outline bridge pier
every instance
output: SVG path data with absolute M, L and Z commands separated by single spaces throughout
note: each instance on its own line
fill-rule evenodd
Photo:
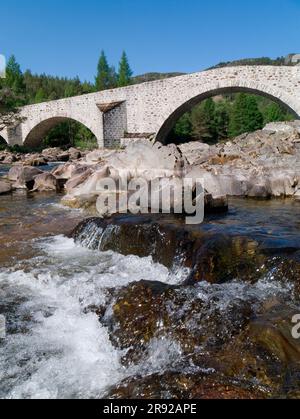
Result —
M 114 102 L 98 104 L 97 105 L 102 114 L 103 126 L 103 135 L 104 147 L 109 148 L 116 148 L 120 147 L 121 143 L 121 138 L 123 138 L 124 134 L 127 130 L 127 109 L 125 101 L 117 101 L 119 102 Z
M 7 145 L 13 146 L 17 145 L 22 146 L 23 144 L 22 130 L 22 126 L 20 125 L 16 126 L 18 127 L 12 128 L 7 128 L 3 130 L 0 134 L 6 141 L 9 144 Z

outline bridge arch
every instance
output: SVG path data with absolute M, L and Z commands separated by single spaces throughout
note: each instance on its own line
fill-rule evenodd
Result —
M 76 118 L 65 116 L 53 116 L 38 122 L 34 125 L 29 128 L 25 134 L 25 136 L 23 132 L 24 138 L 23 145 L 27 147 L 34 148 L 40 145 L 49 132 L 54 128 L 59 125 L 65 122 L 69 122 L 71 121 L 79 123 L 83 125 L 91 131 L 93 135 L 97 138 L 97 137 L 93 130 L 89 125 L 89 123 L 84 122 L 80 118 Z
M 216 87 L 191 96 L 188 100 L 184 99 L 178 102 L 176 107 L 169 113 L 157 132 L 155 141 L 163 144 L 167 144 L 168 137 L 176 123 L 183 115 L 191 110 L 195 106 L 205 100 L 213 97 L 225 94 L 242 93 L 246 93 L 265 97 L 280 105 L 291 113 L 296 119 L 300 119 L 300 110 L 298 111 L 292 99 L 288 95 L 284 96 L 281 92 L 277 94 L 274 92 L 270 92 L 265 86 L 261 87 L 260 86 L 256 87 L 238 86 L 232 85 L 234 86 L 220 87 Z

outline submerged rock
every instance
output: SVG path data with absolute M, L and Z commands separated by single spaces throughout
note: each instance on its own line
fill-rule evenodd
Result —
M 246 237 L 234 237 L 217 235 L 210 237 L 194 252 L 193 260 L 194 258 L 193 270 L 188 282 L 193 283 L 201 281 L 206 281 L 212 283 L 222 283 L 235 279 L 239 279 L 252 282 L 260 278 L 264 270 L 264 264 L 266 260 L 266 256 L 261 251 L 258 243 L 253 240 Z
M 211 296 L 204 286 L 202 295 L 200 289 L 181 287 L 173 287 L 157 282 L 150 282 L 142 281 L 130 285 L 119 290 L 110 290 L 106 308 L 101 310 L 101 322 L 108 327 L 111 339 L 114 345 L 123 350 L 128 350 L 123 358 L 124 364 L 138 363 L 142 357 L 146 357 L 153 339 L 160 341 L 171 340 L 177 343 L 180 347 L 181 356 L 193 356 L 203 350 L 215 348 L 230 341 L 232 337 L 239 334 L 249 322 L 250 317 L 254 314 L 249 304 L 235 299 L 224 313 L 218 302 L 207 298 Z
M 234 237 L 221 235 L 213 235 L 201 229 L 201 227 L 192 229 L 179 221 L 178 224 L 166 223 L 158 218 L 147 216 L 134 217 L 130 216 L 121 216 L 107 220 L 103 220 L 99 218 L 94 218 L 86 220 L 78 226 L 73 233 L 75 240 L 91 248 L 104 251 L 111 250 L 127 255 L 136 255 L 142 257 L 152 256 L 153 260 L 171 268 L 177 263 L 192 270 L 187 280 L 186 284 L 194 284 L 198 282 L 205 281 L 212 283 L 221 283 L 237 279 L 252 282 L 260 278 L 264 270 L 264 264 L 266 260 L 266 256 L 260 248 L 257 242 L 250 238 L 238 236 Z
M 106 398 L 113 399 L 146 399 L 150 400 L 175 399 L 185 399 L 189 400 L 196 399 L 224 399 L 265 399 L 266 395 L 257 389 L 240 387 L 235 383 L 228 381 L 221 377 L 211 377 L 204 374 L 195 374 L 168 372 L 149 375 L 145 377 L 138 376 L 125 380 L 113 388 L 106 394 Z
M 290 307 L 279 305 L 268 312 L 260 316 L 251 322 L 249 326 L 249 333 L 250 339 L 260 345 L 271 355 L 278 358 L 285 366 L 294 366 L 298 365 L 298 369 L 300 369 L 300 339 L 293 338 L 292 331 L 295 325 L 293 322 L 293 317 L 299 314 L 299 310 L 296 306 L 294 310 Z
M 0 180 L 0 195 L 6 194 L 11 192 L 12 191 L 12 187 L 10 183 L 6 181 Z

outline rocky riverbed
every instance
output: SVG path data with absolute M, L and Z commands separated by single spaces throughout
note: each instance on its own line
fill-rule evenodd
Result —
M 226 209 L 228 196 L 269 199 L 290 197 L 296 200 L 300 198 L 300 121 L 284 123 L 276 123 L 266 126 L 264 130 L 249 134 L 245 134 L 233 140 L 215 146 L 194 142 L 177 147 L 173 145 L 165 146 L 139 141 L 130 145 L 124 151 L 98 150 L 85 154 L 73 148 L 67 152 L 57 149 L 44 150 L 42 155 L 26 156 L 14 163 L 6 178 L 0 181 L 0 193 L 9 193 L 12 189 L 26 188 L 33 191 L 58 190 L 66 192 L 63 203 L 72 207 L 95 208 L 95 202 L 100 193 L 95 186 L 101 179 L 109 177 L 118 182 L 121 176 L 126 176 L 128 180 L 141 178 L 150 183 L 155 179 L 166 179 L 181 180 L 187 178 L 194 180 L 201 179 L 205 189 L 207 206 Z M 39 165 L 59 160 L 66 162 L 50 172 L 44 173 Z M 7 164 L 19 156 L 7 156 L 0 153 L 0 162 Z

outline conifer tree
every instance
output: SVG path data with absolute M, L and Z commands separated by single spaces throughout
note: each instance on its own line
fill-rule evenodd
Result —
M 96 91 L 100 91 L 116 87 L 116 77 L 114 68 L 109 66 L 106 56 L 104 51 L 102 49 L 101 55 L 99 59 L 97 70 L 97 75 L 95 81 Z
M 122 55 L 121 60 L 119 64 L 118 81 L 118 87 L 123 87 L 131 84 L 131 80 L 133 73 L 130 67 L 128 59 L 125 50 Z
M 286 120 L 285 119 L 285 115 L 282 109 L 278 104 L 274 103 L 272 103 L 267 107 L 265 111 L 264 122 L 267 123 Z
M 263 125 L 263 116 L 258 107 L 257 102 L 254 96 L 243 93 L 238 94 L 234 102 L 231 115 L 229 127 L 229 134 L 231 137 L 235 137 L 247 132 L 252 132 L 256 130 L 262 129 Z
M 191 114 L 192 130 L 192 135 L 196 140 L 212 143 L 214 142 L 216 137 L 215 118 L 215 103 L 211 98 L 206 100 L 201 104 L 198 107 L 194 108 Z

